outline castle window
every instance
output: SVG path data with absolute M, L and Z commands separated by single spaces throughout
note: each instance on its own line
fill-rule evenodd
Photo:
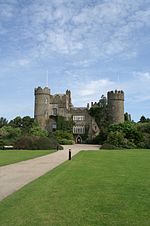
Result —
M 48 99 L 49 98 L 45 97 L 45 104 L 48 104 Z
M 56 116 L 57 114 L 57 108 L 53 108 L 53 115 Z
M 56 131 L 57 126 L 56 122 L 53 122 L 52 125 L 52 131 Z
M 79 116 L 75 115 L 77 116 L 73 116 L 73 121 L 84 121 L 85 120 L 85 116 Z
M 73 134 L 84 134 L 85 132 L 85 127 L 83 126 L 74 126 L 73 129 Z

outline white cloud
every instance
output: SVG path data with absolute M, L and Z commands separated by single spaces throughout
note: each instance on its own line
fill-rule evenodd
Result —
M 127 103 L 126 102 L 127 106 L 129 103 L 133 104 L 137 103 L 141 104 L 141 103 L 146 101 L 150 101 L 149 86 L 150 88 L 150 73 L 148 72 L 133 72 L 131 78 L 126 81 L 122 82 L 115 81 L 106 78 L 104 79 L 93 80 L 91 79 L 84 81 L 82 78 L 78 77 L 78 83 L 72 88 L 73 90 L 73 99 L 75 104 L 86 106 L 86 103 L 89 102 L 94 101 L 98 101 L 103 93 L 106 97 L 108 91 L 115 90 L 115 89 L 120 90 L 124 90 L 125 94 L 125 99 Z
M 110 88 L 114 87 L 114 82 L 113 82 L 108 79 L 102 79 L 98 80 L 92 80 L 88 83 L 83 85 L 82 83 L 82 86 L 80 88 L 80 96 L 82 97 L 86 96 L 90 96 L 95 95 L 101 92 L 105 92 L 109 90 L 107 89 L 112 89 Z
M 16 11 L 16 10 L 15 6 L 17 2 L 15 1 L 2 1 L 4 2 L 0 2 L 0 10 L 1 8 L 0 12 L 0 16 L 1 20 L 6 20 L 11 19 L 14 15 Z
M 150 72 L 138 72 L 136 73 L 135 74 L 135 78 L 139 79 L 141 82 L 150 82 Z
M 28 65 L 32 62 L 28 59 L 30 58 L 23 58 L 17 59 L 16 57 L 16 59 L 11 61 L 8 63 L 7 64 L 7 68 L 5 64 L 6 69 L 5 67 L 6 71 L 8 66 L 9 70 L 10 68 L 14 68 L 23 67 Z
M 149 25 L 150 15 L 150 9 L 146 7 L 142 9 L 142 6 L 146 5 L 147 1 L 144 3 L 139 0 L 135 1 L 131 0 L 121 1 L 123 0 L 115 0 L 99 2 L 91 4 L 91 1 L 87 1 L 86 4 L 82 1 L 78 2 L 74 1 L 64 0 L 59 1 L 37 0 L 36 3 L 31 3 L 20 10 L 21 19 L 23 23 L 23 27 L 21 28 L 20 37 L 17 39 L 23 38 L 27 40 L 29 39 L 36 43 L 35 47 L 37 52 L 40 53 L 35 56 L 43 55 L 47 55 L 54 51 L 63 54 L 71 54 L 80 53 L 83 51 L 87 51 L 86 59 L 90 55 L 94 57 L 111 57 L 115 55 L 134 56 L 138 47 L 135 38 L 134 34 L 137 30 Z M 8 8 L 6 11 L 8 15 L 12 15 L 12 11 Z M 35 53 L 34 48 L 29 49 Z

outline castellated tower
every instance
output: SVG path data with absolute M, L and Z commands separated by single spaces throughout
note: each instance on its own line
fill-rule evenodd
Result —
M 41 128 L 45 129 L 46 127 L 47 120 L 49 119 L 49 112 L 50 96 L 50 89 L 46 87 L 43 89 L 40 87 L 39 87 L 35 89 L 35 106 L 34 117 L 39 124 Z
M 107 93 L 108 107 L 108 114 L 109 120 L 111 124 L 116 123 L 123 123 L 124 121 L 124 92 L 122 90 L 120 91 L 115 90 L 115 92 L 113 91 L 111 91 Z

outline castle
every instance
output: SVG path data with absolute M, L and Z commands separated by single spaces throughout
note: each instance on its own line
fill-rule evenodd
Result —
M 100 130 L 95 120 L 89 113 L 89 104 L 87 104 L 87 107 L 73 107 L 71 99 L 71 91 L 67 89 L 65 94 L 58 94 L 52 95 L 50 89 L 47 87 L 43 88 L 39 87 L 35 89 L 35 103 L 34 116 L 41 128 L 45 129 L 51 132 L 57 129 L 57 124 L 55 118 L 57 116 L 63 116 L 67 120 L 72 119 L 74 123 L 72 128 L 76 143 L 81 143 L 83 135 L 87 132 L 89 139 L 92 139 L 99 134 Z M 111 91 L 107 93 L 107 97 L 108 113 L 110 125 L 112 123 L 120 123 L 124 122 L 124 92 L 115 90 L 116 91 Z

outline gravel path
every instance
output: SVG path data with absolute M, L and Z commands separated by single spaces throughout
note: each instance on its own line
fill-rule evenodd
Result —
M 89 145 L 78 144 L 74 145 L 65 145 L 63 150 L 44 156 L 35 158 L 35 159 L 28 160 L 13 164 L 5 166 L 0 167 L 0 201 L 6 197 L 19 189 L 30 182 L 43 175 L 47 172 L 51 170 L 67 160 L 68 160 L 68 157 L 69 149 L 71 149 L 72 156 L 76 155 L 76 154 L 82 150 L 98 150 L 100 146 L 94 145 Z

